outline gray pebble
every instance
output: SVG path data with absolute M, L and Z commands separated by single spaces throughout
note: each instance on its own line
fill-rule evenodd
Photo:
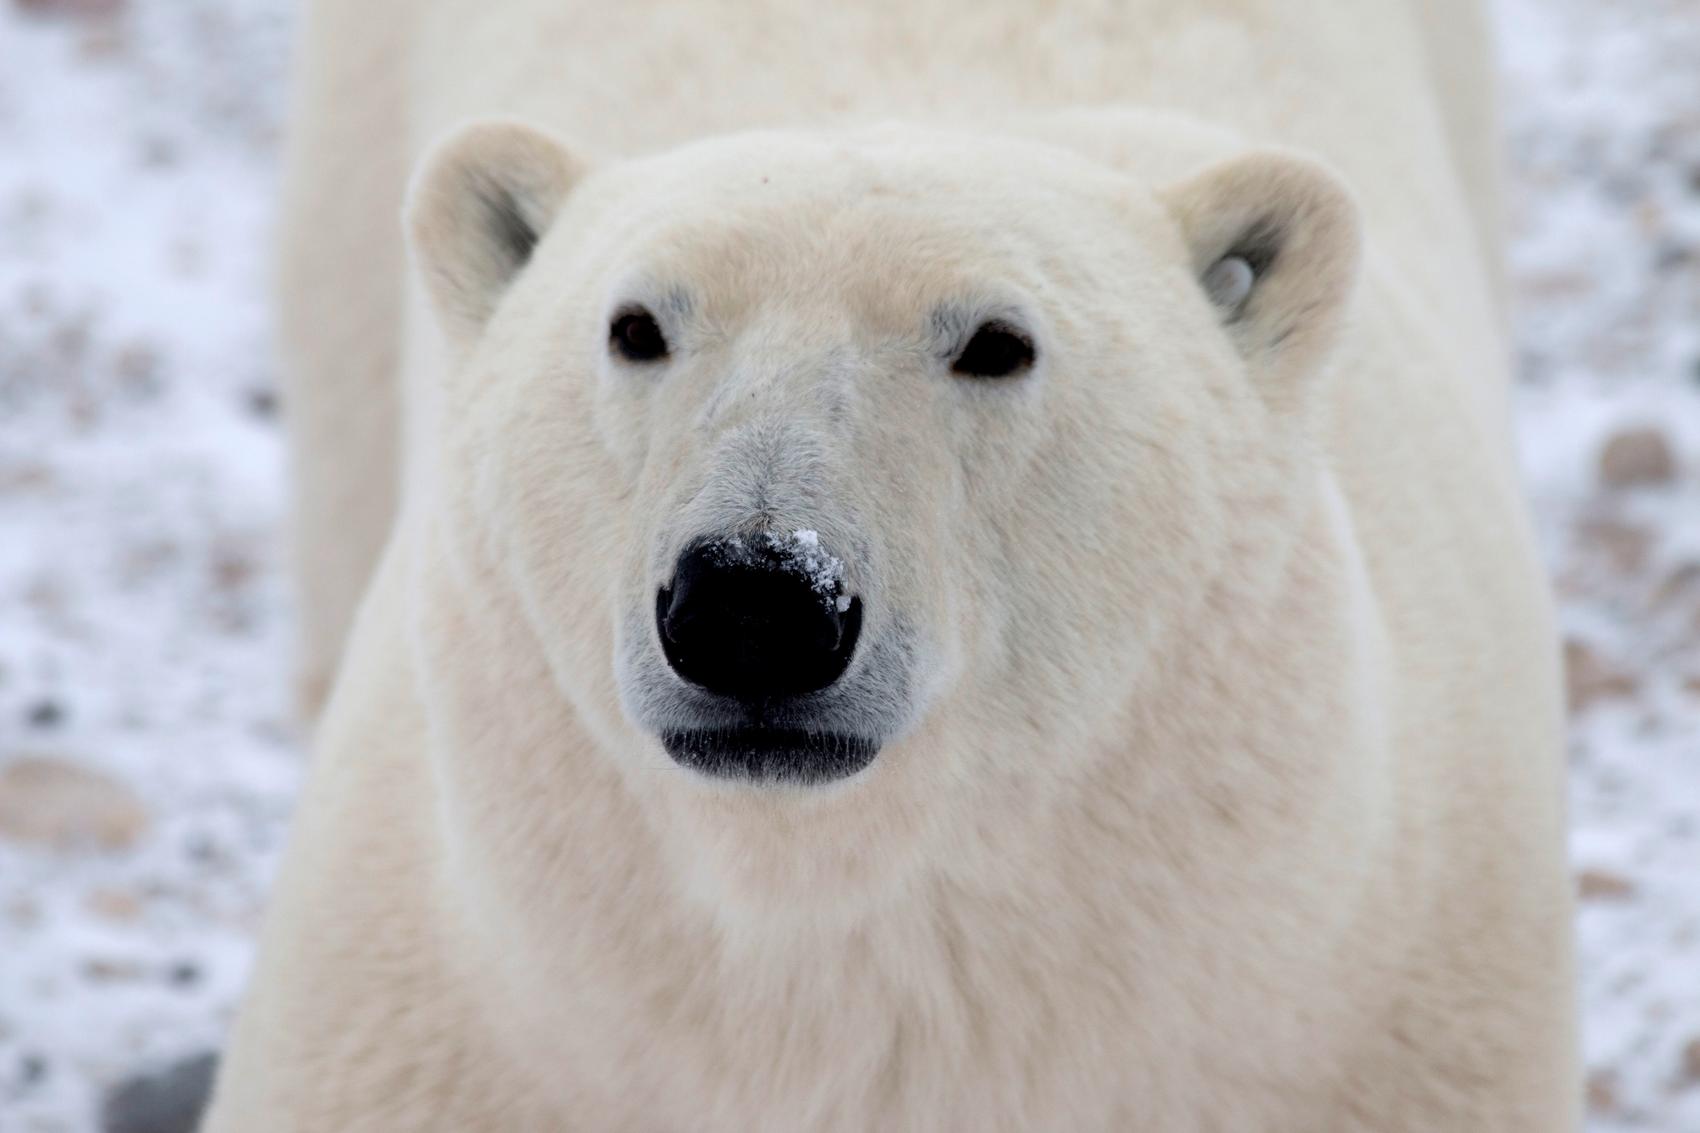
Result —
M 138 1075 L 119 1084 L 108 1093 L 102 1107 L 101 1133 L 193 1133 L 209 1101 L 218 1060 L 217 1053 L 208 1052 L 182 1060 L 156 1073 Z

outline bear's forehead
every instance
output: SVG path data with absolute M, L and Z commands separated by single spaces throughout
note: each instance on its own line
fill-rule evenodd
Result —
M 899 335 L 940 311 L 1094 309 L 1145 269 L 1182 256 L 1149 187 L 1083 159 L 1015 141 L 921 137 L 894 130 L 873 136 L 754 135 L 713 141 L 603 169 L 575 232 L 560 243 L 585 257 L 569 270 L 576 275 L 589 268 L 609 304 L 684 302 L 706 327 L 719 331 L 743 324 L 756 314 L 811 311 Z
M 777 205 L 701 219 L 673 217 L 666 229 L 633 240 L 615 260 L 614 290 L 631 290 L 626 281 L 640 281 L 642 292 L 665 297 L 668 303 L 714 325 L 738 324 L 757 311 L 824 309 L 858 315 L 857 321 L 903 327 L 942 307 L 1016 303 L 1056 289 L 1044 256 L 1011 230 L 960 222 L 944 225 L 925 215 L 861 202 L 809 209 Z
M 605 229 L 602 259 L 618 277 L 642 277 L 658 291 L 688 293 L 704 306 L 723 307 L 782 299 L 797 304 L 812 298 L 868 310 L 912 311 L 942 302 L 1001 295 L 1053 293 L 1092 278 L 1092 261 L 1137 254 L 1141 243 L 1128 220 L 1131 211 L 1092 186 L 1077 192 L 1049 177 L 1003 169 L 994 177 L 944 162 L 863 154 L 835 162 L 830 153 L 750 153 L 738 161 L 697 162 L 687 176 L 652 176 L 621 188 L 617 224 Z M 1115 227 L 1130 229 L 1119 239 Z
M 1014 139 L 885 129 L 841 135 L 757 134 L 714 140 L 637 162 L 617 172 L 614 196 L 626 218 L 677 244 L 773 243 L 789 247 L 840 247 L 855 255 L 898 241 L 919 241 L 924 249 L 959 257 L 976 248 L 988 253 L 1089 240 L 1103 230 L 1107 212 L 1137 211 L 1142 188 L 1124 176 L 1074 155 Z

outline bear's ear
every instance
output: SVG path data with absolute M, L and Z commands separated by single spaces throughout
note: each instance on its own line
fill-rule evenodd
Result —
M 1252 370 L 1283 389 L 1320 364 L 1335 342 L 1356 277 L 1362 247 L 1357 207 L 1340 179 L 1315 161 L 1273 150 L 1255 152 L 1215 165 L 1160 194 L 1180 226 L 1190 252 L 1192 272 Z
M 584 173 L 584 166 L 553 138 L 519 122 L 481 121 L 461 128 L 436 145 L 424 158 L 409 190 L 405 213 L 406 230 L 427 292 L 450 337 L 465 341 L 477 336 L 551 224 L 569 191 Z

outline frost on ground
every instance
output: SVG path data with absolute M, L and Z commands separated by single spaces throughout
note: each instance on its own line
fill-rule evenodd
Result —
M 1511 256 L 1519 345 L 1518 433 L 1540 532 L 1558 590 L 1575 717 L 1571 738 L 1572 851 L 1578 875 L 1581 988 L 1592 1130 L 1700 1131 L 1700 6 L 1689 0 L 1505 0 L 1500 9 L 1509 101 Z
M 289 618 L 278 568 L 281 448 L 265 295 L 265 257 L 286 25 L 276 5 L 228 6 L 191 0 L 133 5 L 0 0 L 0 793 L 0 1131 L 89 1130 L 97 1091 L 139 1065 L 218 1042 L 246 975 L 254 929 L 300 775 L 300 757 L 289 728 L 282 658 Z
M 0 1131 L 87 1130 L 101 1089 L 138 1067 L 200 1050 L 220 1040 L 248 967 L 251 939 L 300 777 L 301 755 L 287 719 L 285 661 L 289 619 L 276 542 L 283 500 L 274 354 L 268 335 L 264 261 L 289 7 L 281 0 L 0 0 Z M 1591 1129 L 1700 1131 L 1700 65 L 1700 7 L 1691 0 L 1500 0 L 1511 152 L 1512 277 L 1518 300 L 1520 441 L 1544 545 L 1558 585 L 1576 715 L 1570 754 Z

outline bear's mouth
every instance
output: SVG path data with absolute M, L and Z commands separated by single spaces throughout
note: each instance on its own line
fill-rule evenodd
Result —
M 667 731 L 660 738 L 669 755 L 680 764 L 714 778 L 782 784 L 815 785 L 852 776 L 872 762 L 881 745 L 875 738 L 849 733 L 748 725 L 743 726 Z

